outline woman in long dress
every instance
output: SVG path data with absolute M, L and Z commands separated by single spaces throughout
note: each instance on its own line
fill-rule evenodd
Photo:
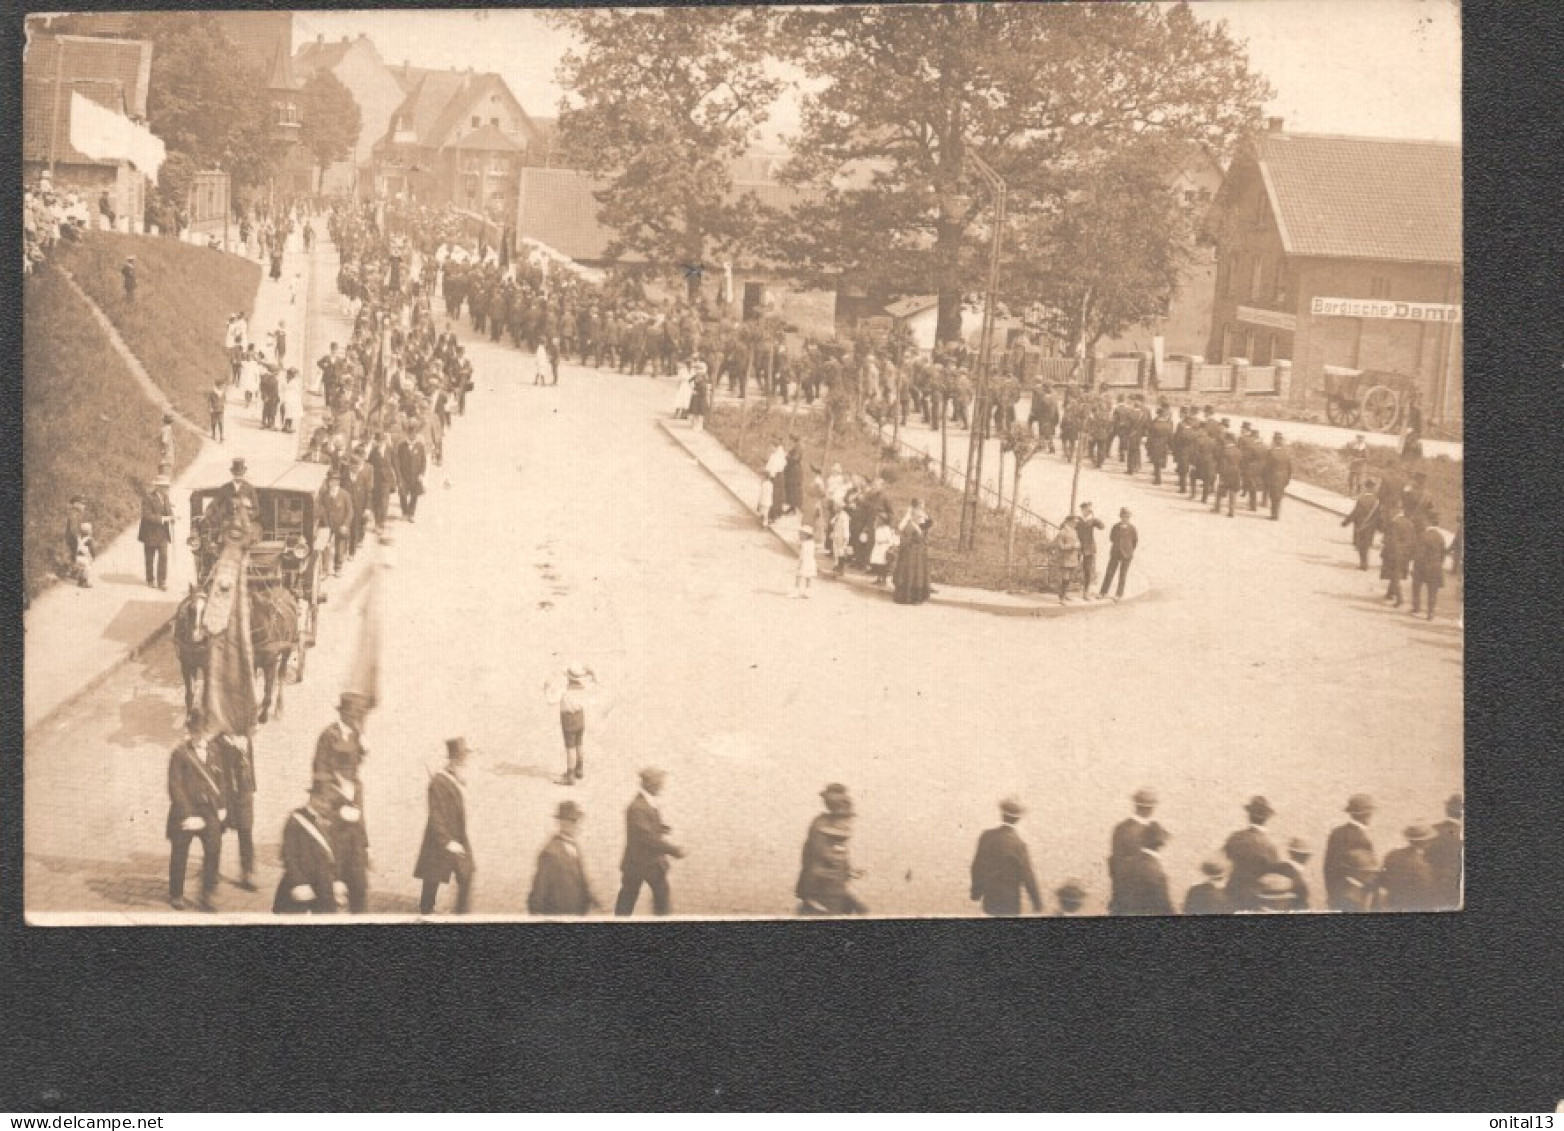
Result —
M 285 432 L 294 432 L 300 428 L 303 417 L 302 380 L 296 368 L 290 368 L 286 371 L 281 400 L 283 416 L 282 427 Z
M 680 378 L 676 391 L 673 407 L 673 413 L 674 419 L 683 419 L 688 415 L 693 389 L 693 379 L 690 373 L 684 373 Z
M 927 540 L 933 521 L 927 514 L 920 499 L 914 499 L 899 526 L 900 543 L 894 573 L 894 601 L 900 604 L 922 604 L 929 598 L 931 590 L 928 565 Z

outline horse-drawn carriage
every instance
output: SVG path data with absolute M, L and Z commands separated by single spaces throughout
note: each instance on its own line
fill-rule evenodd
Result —
M 1372 431 L 1391 432 L 1406 418 L 1407 410 L 1415 397 L 1417 387 L 1414 379 L 1403 374 L 1380 370 L 1361 370 L 1328 365 L 1324 369 L 1323 395 L 1326 399 L 1326 413 L 1330 424 L 1346 427 L 1364 427 Z
M 260 469 L 249 476 L 257 501 L 256 514 L 225 504 L 223 486 L 192 491 L 190 548 L 194 554 L 197 580 L 175 619 L 175 641 L 185 682 L 187 709 L 195 701 L 195 681 L 208 675 L 206 654 L 210 639 L 226 630 L 242 570 L 249 599 L 250 638 L 257 669 L 264 673 L 264 692 L 259 720 L 265 722 L 275 700 L 277 712 L 282 710 L 282 688 L 290 659 L 296 658 L 298 679 L 303 679 L 308 649 L 318 637 L 318 608 L 324 598 L 324 571 L 330 531 L 317 528 L 318 497 L 328 470 L 323 464 L 296 463 Z

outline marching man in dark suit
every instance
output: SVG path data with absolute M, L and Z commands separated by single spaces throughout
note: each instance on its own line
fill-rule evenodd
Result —
M 539 855 L 536 872 L 527 903 L 529 913 L 544 916 L 587 915 L 598 905 L 589 885 L 577 840 L 578 829 L 584 813 L 572 799 L 560 802 L 556 812 L 557 831 Z
M 447 765 L 431 777 L 428 792 L 428 820 L 413 876 L 424 881 L 419 905 L 421 913 L 427 915 L 434 912 L 439 887 L 454 876 L 457 884 L 456 915 L 469 912 L 475 866 L 466 824 L 465 795 L 465 768 L 471 752 L 464 737 L 447 740 Z
M 1353 543 L 1359 557 L 1359 569 L 1364 571 L 1368 569 L 1369 554 L 1379 527 L 1381 507 L 1374 479 L 1369 479 L 1363 485 L 1362 493 L 1358 496 L 1353 509 L 1343 520 L 1340 525 L 1344 527 L 1350 525 L 1353 529 Z
M 168 475 L 161 474 L 154 478 L 151 489 L 143 498 L 138 538 L 144 548 L 146 581 L 148 586 L 167 590 L 167 580 L 169 549 L 175 517 L 168 493 L 170 482 Z
M 1232 834 L 1227 840 L 1223 850 L 1233 867 L 1228 886 L 1229 897 L 1235 911 L 1260 910 L 1259 878 L 1279 862 L 1280 856 L 1264 825 L 1276 813 L 1266 798 L 1256 795 L 1244 806 L 1250 820 L 1249 826 Z
M 1158 795 L 1151 788 L 1141 788 L 1133 794 L 1134 815 L 1126 818 L 1117 825 L 1112 832 L 1108 862 L 1110 885 L 1109 912 L 1115 913 L 1120 867 L 1140 851 L 1144 829 L 1156 823 L 1151 819 L 1158 802 Z
M 418 499 L 424 493 L 423 478 L 427 468 L 427 455 L 422 435 L 416 434 L 404 437 L 397 444 L 395 455 L 395 473 L 400 495 L 399 502 L 403 516 L 410 522 L 414 521 Z
M 1264 466 L 1264 484 L 1269 500 L 1272 520 L 1278 520 L 1283 498 L 1292 476 L 1292 457 L 1281 432 L 1273 434 L 1272 447 L 1267 451 Z
M 1364 910 L 1359 892 L 1351 880 L 1362 868 L 1361 857 L 1354 863 L 1353 852 L 1366 852 L 1377 872 L 1377 857 L 1367 828 L 1376 809 L 1372 798 L 1364 794 L 1355 794 L 1348 800 L 1346 808 L 1349 821 L 1332 829 L 1328 837 L 1323 865 L 1327 904 L 1331 909 L 1344 912 Z
M 1427 825 L 1415 824 L 1403 831 L 1408 845 L 1387 853 L 1380 879 L 1380 908 L 1391 911 L 1429 911 L 1450 909 L 1452 905 L 1442 904 L 1427 851 L 1437 836 Z
M 187 725 L 187 737 L 171 754 L 168 771 L 169 812 L 165 832 L 171 844 L 169 880 L 170 904 L 177 911 L 185 908 L 183 893 L 191 840 L 200 839 L 203 853 L 200 895 L 198 905 L 202 911 L 216 911 L 212 896 L 217 886 L 221 844 L 221 831 L 226 812 L 221 768 L 210 754 L 203 713 L 198 708 L 192 712 Z
M 626 810 L 626 845 L 621 865 L 622 883 L 615 905 L 616 917 L 633 914 L 643 883 L 652 890 L 654 915 L 667 915 L 672 905 L 667 873 L 670 858 L 683 858 L 684 850 L 668 841 L 669 826 L 663 823 L 656 800 L 667 779 L 663 770 L 648 767 L 640 772 L 641 788 Z
M 331 533 L 330 563 L 333 575 L 339 575 L 350 545 L 354 510 L 353 500 L 347 491 L 342 488 L 339 474 L 335 469 L 327 474 L 324 493 L 319 500 L 317 526 L 329 529 Z
M 221 734 L 214 737 L 212 744 L 222 776 L 227 814 L 222 828 L 236 830 L 243 878 L 238 885 L 243 891 L 254 892 L 254 849 L 253 838 L 254 798 L 256 783 L 252 740 L 248 737 Z
M 1021 914 L 1021 891 L 1025 889 L 1034 913 L 1042 911 L 1042 901 L 1026 845 L 1014 827 L 1024 812 L 1022 804 L 1012 796 L 1000 802 L 1002 824 L 981 834 L 971 869 L 971 899 L 982 901 L 984 913 L 993 916 L 1017 916 Z
M 1115 888 L 1115 905 L 1111 910 L 1111 914 L 1136 916 L 1149 915 L 1173 915 L 1174 911 L 1170 895 L 1168 878 L 1161 862 L 1160 851 L 1167 841 L 1169 834 L 1154 822 L 1143 830 L 1139 850 L 1120 865 L 1118 881 Z
M 335 856 L 330 841 L 330 816 L 333 806 L 332 788 L 326 781 L 316 781 L 312 787 L 307 804 L 293 811 L 284 825 L 282 844 L 283 873 L 274 898 L 273 911 L 280 914 L 293 913 L 333 914 L 346 899 L 346 890 L 337 877 Z

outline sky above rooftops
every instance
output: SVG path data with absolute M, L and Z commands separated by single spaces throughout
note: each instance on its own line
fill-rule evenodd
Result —
M 1284 118 L 1287 130 L 1460 142 L 1460 10 L 1455 0 L 1197 0 L 1194 11 L 1203 21 L 1225 20 L 1234 36 L 1247 42 L 1251 65 L 1269 79 L 1277 94 L 1265 113 Z M 322 34 L 329 40 L 366 33 L 387 64 L 494 71 L 502 75 L 530 115 L 554 116 L 562 93 L 554 79 L 558 61 L 572 43 L 569 34 L 549 25 L 536 12 L 508 9 L 404 11 L 302 11 L 295 21 L 295 47 Z M 798 112 L 796 91 L 775 109 L 763 140 L 772 143 L 797 130 Z

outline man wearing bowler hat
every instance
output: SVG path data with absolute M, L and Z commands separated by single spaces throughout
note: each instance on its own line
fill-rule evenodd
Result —
M 666 839 L 671 827 L 663 823 L 657 799 L 666 781 L 666 774 L 660 769 L 649 767 L 640 771 L 640 789 L 626 810 L 626 845 L 621 865 L 622 883 L 615 905 L 615 915 L 623 917 L 633 914 L 643 883 L 652 890 L 654 915 L 667 915 L 672 907 L 668 875 L 670 858 L 683 858 L 684 850 Z
M 1019 800 L 1008 796 L 1000 802 L 1001 825 L 984 831 L 980 836 L 975 857 L 971 866 L 970 899 L 981 900 L 984 912 L 991 916 L 1017 916 L 1021 914 L 1021 891 L 1025 889 L 1034 913 L 1042 911 L 1042 901 L 1027 847 L 1014 828 L 1025 811 Z
M 1167 843 L 1168 835 L 1160 825 L 1152 823 L 1142 831 L 1140 846 L 1135 854 L 1121 863 L 1110 914 L 1137 916 L 1174 914 L 1166 872 L 1161 861 L 1160 850 Z
M 333 576 L 339 575 L 349 547 L 354 509 L 353 499 L 342 486 L 340 473 L 335 468 L 326 475 L 323 495 L 319 499 L 317 526 L 330 530 L 330 555 L 329 562 Z
M 1323 865 L 1327 906 L 1333 910 L 1342 911 L 1362 910 L 1360 894 L 1350 880 L 1362 868 L 1354 866 L 1350 858 L 1353 852 L 1367 852 L 1377 871 L 1377 857 L 1368 828 L 1376 808 L 1373 798 L 1365 794 L 1354 794 L 1347 802 L 1346 811 L 1350 819 L 1332 830 L 1328 837 Z
M 169 547 L 171 543 L 174 514 L 168 493 L 171 481 L 167 475 L 161 474 L 153 479 L 151 488 L 143 498 L 138 540 L 143 544 L 146 582 L 148 586 L 167 590 L 167 581 Z
M 413 875 L 423 881 L 419 910 L 423 915 L 433 914 L 440 886 L 454 876 L 457 884 L 456 914 L 466 914 L 470 909 L 472 885 L 475 868 L 466 822 L 465 767 L 472 752 L 464 737 L 447 740 L 447 765 L 432 775 L 428 789 L 428 816 L 422 844 Z
M 1437 836 L 1429 826 L 1420 823 L 1407 827 L 1404 831 L 1406 846 L 1389 852 L 1385 858 L 1380 880 L 1378 907 L 1390 911 L 1426 911 L 1450 909 L 1453 905 L 1442 902 L 1428 856 L 1428 851 Z
M 1116 889 L 1120 866 L 1139 852 L 1144 830 L 1155 822 L 1151 819 L 1159 800 L 1154 790 L 1144 787 L 1137 790 L 1131 798 L 1135 813 L 1115 826 L 1111 837 L 1108 867 L 1111 888 Z M 1112 914 L 1116 899 L 1110 891 L 1109 909 Z
M 590 913 L 597 905 L 587 878 L 577 838 L 580 823 L 584 816 L 581 807 L 571 799 L 559 803 L 555 816 L 557 831 L 539 855 L 533 884 L 527 900 L 528 911 L 532 914 L 546 916 L 581 916 Z
M 1256 795 L 1244 806 L 1250 822 L 1247 827 L 1232 834 L 1222 848 L 1233 868 L 1228 887 L 1229 897 L 1235 911 L 1259 910 L 1259 878 L 1280 861 L 1280 854 L 1264 826 L 1276 812 L 1265 797 Z

